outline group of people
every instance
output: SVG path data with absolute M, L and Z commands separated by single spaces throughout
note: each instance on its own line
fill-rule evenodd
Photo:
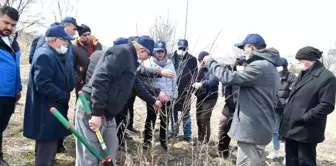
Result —
M 336 77 L 321 64 L 322 51 L 310 46 L 301 48 L 295 55 L 300 71 L 298 76 L 288 71 L 288 61 L 281 57 L 276 49 L 268 48 L 263 38 L 258 34 L 249 34 L 243 42 L 235 45 L 245 53 L 236 60 L 235 65 L 222 65 L 217 63 L 208 52 L 202 51 L 196 58 L 188 52 L 188 42 L 185 38 L 178 41 L 177 50 L 169 54 L 166 47 L 166 42 L 162 40 L 155 41 L 149 36 L 141 36 L 119 37 L 107 50 L 103 50 L 102 45 L 91 33 L 90 27 L 84 24 L 78 25 L 75 18 L 66 17 L 59 23 L 52 23 L 44 34 L 34 39 L 29 57 L 30 69 L 25 108 L 23 135 L 36 141 L 35 152 L 35 166 L 52 165 L 57 153 L 64 152 L 63 139 L 71 134 L 49 111 L 51 107 L 57 108 L 63 116 L 67 118 L 71 93 L 75 89 L 76 93 L 75 128 L 96 150 L 104 154 L 95 132 L 100 130 L 110 155 L 115 161 L 125 139 L 132 139 L 128 132 L 140 133 L 133 125 L 134 111 L 133 106 L 136 95 L 147 103 L 147 117 L 144 123 L 144 136 L 143 149 L 151 149 L 157 113 L 160 118 L 160 143 L 163 149 L 168 150 L 168 139 L 178 137 L 180 123 L 183 124 L 184 140 L 197 144 L 207 144 L 210 140 L 212 111 L 218 99 L 219 83 L 224 86 L 225 104 L 220 118 L 218 151 L 214 154 L 227 159 L 230 155 L 229 145 L 231 138 L 237 141 L 237 165 L 255 166 L 262 165 L 265 148 L 273 139 L 274 151 L 267 156 L 270 160 L 279 156 L 280 138 L 285 141 L 286 165 L 292 166 L 305 165 L 316 165 L 316 145 L 324 140 L 324 133 L 328 114 L 334 110 L 336 90 Z M 0 114 L 1 122 L 0 163 L 6 165 L 2 151 L 2 135 L 15 109 L 15 105 L 21 96 L 22 85 L 20 77 L 20 49 L 15 37 L 11 36 L 19 19 L 18 10 L 4 5 L 0 10 L 0 69 L 2 73 L 0 79 Z M 82 143 L 76 140 L 76 166 L 99 165 L 99 162 Z M 192 139 L 190 111 L 193 95 L 197 96 L 196 107 L 196 121 L 198 129 L 198 136 L 196 142 Z M 91 120 L 85 112 L 83 104 L 78 97 L 79 90 L 83 92 L 92 110 Z M 80 37 L 75 39 L 76 31 Z

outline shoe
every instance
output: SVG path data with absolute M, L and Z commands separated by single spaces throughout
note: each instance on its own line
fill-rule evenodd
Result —
M 191 137 L 184 137 L 184 141 L 189 142 L 191 142 Z
M 124 137 L 124 138 L 129 140 L 133 140 L 132 136 L 127 132 L 125 132 Z
M 217 149 L 216 150 L 212 149 L 210 150 L 209 151 L 209 155 L 213 157 L 223 157 L 221 158 L 226 159 L 230 157 L 230 155 L 229 150 L 222 151 L 221 149 L 221 151 Z
M 60 145 L 62 146 L 58 146 L 57 151 L 57 153 L 65 153 L 66 151 L 66 147 L 65 149 L 64 145 Z
M 147 150 L 148 149 L 151 147 L 151 142 L 146 141 L 146 142 L 143 143 L 143 149 Z
M 161 145 L 164 150 L 167 151 L 168 147 L 166 142 L 160 142 Z
M 265 158 L 273 160 L 274 159 L 279 158 L 279 152 L 280 151 L 276 150 L 272 152 Z
M 140 134 L 140 131 L 139 131 L 132 127 L 131 127 L 127 129 L 129 131 L 136 134 Z

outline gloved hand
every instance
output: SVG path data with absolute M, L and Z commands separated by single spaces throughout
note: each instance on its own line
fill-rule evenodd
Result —
M 196 89 L 197 90 L 203 86 L 204 85 L 200 82 L 197 82 L 193 84 L 192 87 Z

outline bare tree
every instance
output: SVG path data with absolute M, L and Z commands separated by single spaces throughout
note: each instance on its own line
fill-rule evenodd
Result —
M 26 30 L 33 26 L 41 24 L 44 20 L 43 16 L 42 18 L 41 16 L 41 12 L 37 11 L 33 9 L 32 8 L 33 5 L 37 5 L 40 3 L 36 0 L 0 0 L 0 6 L 10 6 L 17 9 L 19 13 L 20 17 L 17 27 L 17 32 L 27 31 L 30 31 L 28 30 Z M 35 31 L 31 31 L 30 29 L 31 33 Z
M 70 16 L 76 17 L 78 13 L 78 9 L 77 6 L 79 2 L 79 0 L 54 0 L 51 5 L 54 6 L 52 11 L 54 19 L 56 22 L 59 21 L 65 17 Z
M 328 52 L 323 55 L 321 60 L 325 67 L 334 73 L 336 73 L 336 65 L 335 67 L 336 61 L 336 48 L 330 48 L 328 51 Z
M 175 37 L 176 27 L 176 23 L 174 23 L 169 19 L 169 15 L 166 20 L 160 16 L 158 18 L 157 16 L 155 23 L 150 29 L 150 33 L 151 37 L 155 40 L 164 40 L 167 44 L 167 52 L 171 53 L 174 49 L 174 47 L 176 44 Z

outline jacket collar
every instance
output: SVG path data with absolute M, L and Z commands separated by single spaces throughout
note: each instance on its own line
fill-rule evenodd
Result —
M 324 68 L 323 64 L 319 61 L 316 61 L 315 63 L 310 70 L 306 71 L 306 73 L 302 76 L 303 73 L 301 72 L 298 77 L 298 81 L 296 82 L 295 87 L 290 95 L 290 97 L 294 95 L 300 88 L 312 80 L 317 78 L 325 68 Z

